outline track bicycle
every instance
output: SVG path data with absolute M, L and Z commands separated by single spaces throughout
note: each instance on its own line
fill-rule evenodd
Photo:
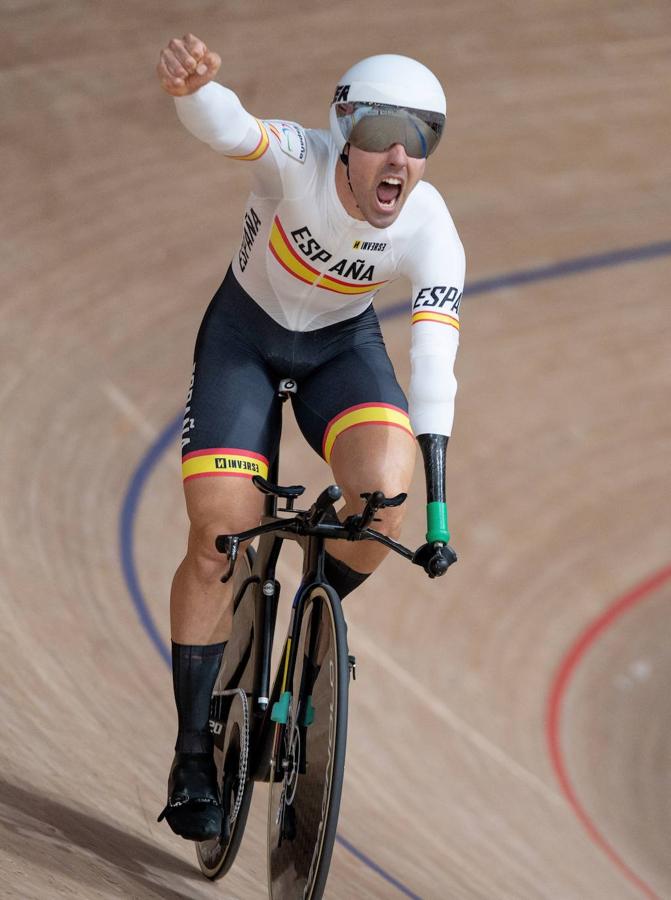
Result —
M 375 540 L 424 568 L 430 576 L 441 575 L 457 558 L 450 546 L 414 552 L 371 527 L 379 510 L 405 502 L 405 493 L 388 499 L 379 491 L 363 494 L 364 510 L 340 522 L 334 507 L 343 492 L 335 484 L 324 489 L 308 510 L 294 510 L 294 504 L 306 489 L 298 485 L 284 487 L 277 484 L 279 460 L 274 461 L 267 480 L 254 475 L 253 484 L 266 495 L 261 525 L 238 534 L 218 536 L 216 546 L 229 562 L 221 581 L 233 580 L 234 614 L 232 631 L 211 699 L 210 720 L 224 819 L 223 833 L 217 838 L 195 844 L 200 870 L 212 880 L 228 872 L 240 846 L 256 780 L 269 783 L 267 830 L 269 895 L 271 900 L 318 899 L 324 892 L 335 838 L 344 773 L 349 681 L 356 676 L 356 661 L 348 651 L 346 626 L 339 597 L 324 575 L 325 540 Z M 271 657 L 280 590 L 275 571 L 284 539 L 297 541 L 303 552 L 302 579 L 292 603 L 290 621 L 279 665 L 271 686 Z M 295 389 L 295 381 L 283 379 L 278 392 L 283 402 Z M 258 548 L 240 551 L 240 546 L 258 537 Z

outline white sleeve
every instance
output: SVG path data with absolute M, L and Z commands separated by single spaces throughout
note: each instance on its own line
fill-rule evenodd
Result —
M 307 134 L 299 124 L 278 120 L 259 120 L 247 112 L 234 92 L 218 83 L 210 82 L 191 95 L 175 98 L 176 111 L 181 122 L 193 135 L 227 157 L 254 163 L 251 168 L 254 194 L 267 197 L 279 197 L 291 192 L 293 182 L 305 183 L 304 165 L 308 152 Z
M 259 121 L 245 110 L 234 92 L 215 82 L 210 82 L 192 94 L 174 98 L 177 114 L 180 120 L 189 131 L 200 140 L 208 144 L 214 149 L 226 155 L 241 158 L 261 157 L 268 145 L 267 134 L 262 132 Z
M 454 365 L 459 339 L 459 312 L 465 276 L 465 261 L 464 250 L 444 201 L 434 188 L 427 190 L 427 203 L 422 212 L 423 223 L 410 241 L 402 261 L 401 270 L 412 281 L 411 360 L 411 376 L 409 390 L 409 415 L 415 435 L 429 433 L 450 435 L 454 416 L 454 403 L 457 385 L 454 373 Z

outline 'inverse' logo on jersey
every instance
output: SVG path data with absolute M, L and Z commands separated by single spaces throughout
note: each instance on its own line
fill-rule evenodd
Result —
M 358 249 L 364 251 L 370 251 L 383 252 L 387 246 L 387 242 L 375 242 L 356 240 L 353 243 L 353 249 Z
M 267 478 L 268 468 L 268 460 L 262 455 L 252 451 L 247 451 L 229 448 L 215 448 L 203 450 L 194 451 L 183 456 L 182 471 L 184 480 L 209 476 L 228 476 L 252 478 L 256 473 Z
M 227 457 L 215 457 L 215 468 L 218 470 L 227 470 L 242 471 L 256 473 L 260 471 L 258 463 L 246 459 Z

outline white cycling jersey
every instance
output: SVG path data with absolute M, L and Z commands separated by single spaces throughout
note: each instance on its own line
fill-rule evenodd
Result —
M 174 98 L 179 118 L 191 133 L 228 157 L 251 162 L 252 189 L 245 208 L 241 246 L 233 261 L 234 275 L 245 291 L 282 327 L 296 331 L 314 330 L 361 314 L 383 285 L 403 275 L 411 281 L 411 379 L 409 389 L 409 414 L 414 433 L 451 434 L 456 384 L 453 369 L 459 334 L 459 309 L 463 289 L 465 265 L 463 248 L 445 203 L 436 189 L 422 180 L 414 188 L 394 224 L 382 230 L 348 215 L 336 193 L 335 174 L 339 154 L 329 131 L 306 129 L 295 123 L 281 120 L 258 120 L 245 111 L 234 92 L 213 81 L 189 96 Z

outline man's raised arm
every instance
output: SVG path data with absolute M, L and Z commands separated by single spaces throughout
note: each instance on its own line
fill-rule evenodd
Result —
M 180 39 L 172 39 L 161 52 L 157 72 L 161 85 L 165 91 L 175 98 L 176 111 L 182 123 L 193 135 L 219 152 L 233 158 L 254 161 L 264 156 L 269 145 L 269 135 L 265 125 L 245 110 L 234 92 L 213 80 L 221 65 L 221 56 L 207 48 L 203 41 L 191 33 Z M 276 166 L 271 166 L 271 175 L 275 174 Z

